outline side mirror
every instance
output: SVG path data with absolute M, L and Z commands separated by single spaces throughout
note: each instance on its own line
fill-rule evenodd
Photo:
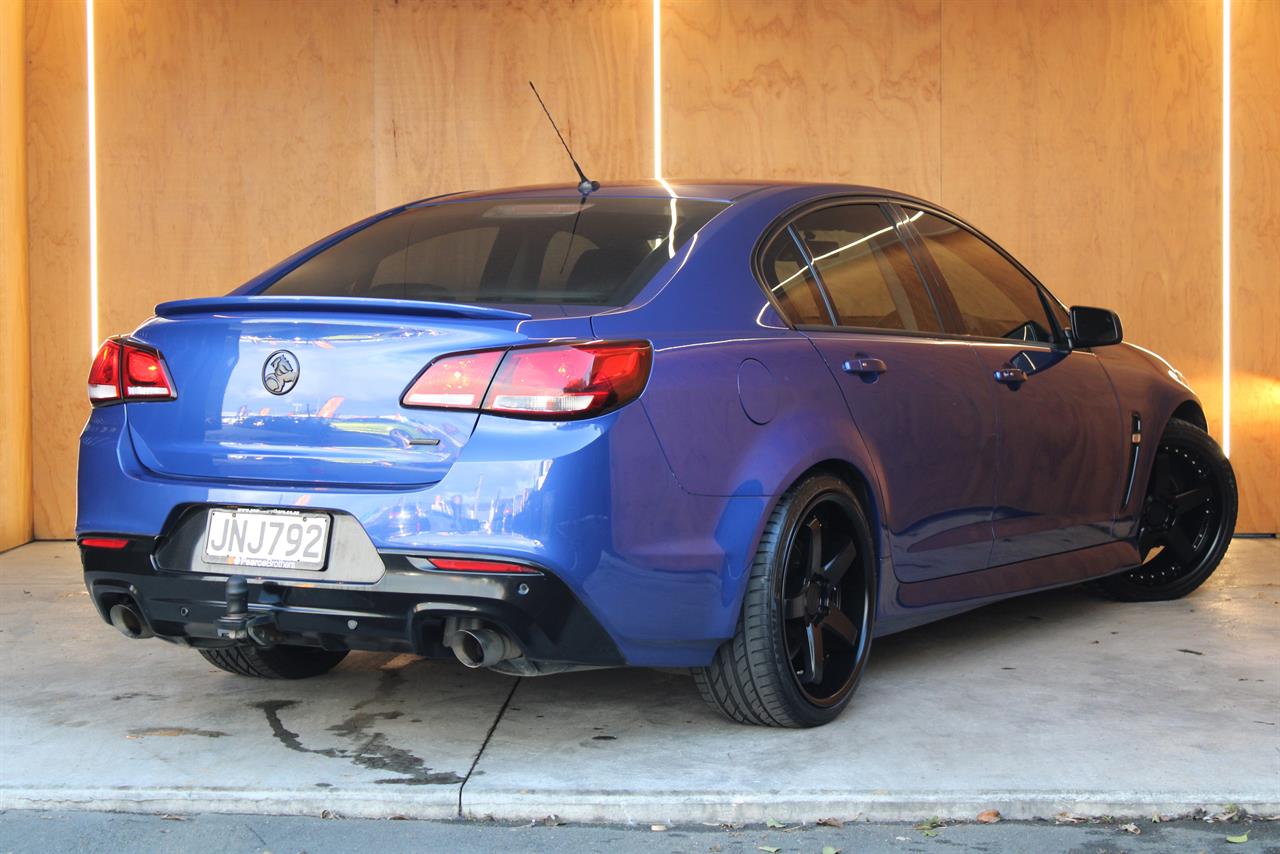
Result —
M 1123 340 L 1123 331 L 1121 321 L 1115 312 L 1101 308 L 1082 306 L 1075 306 L 1070 309 L 1070 321 L 1074 346 L 1087 348 L 1118 344 Z

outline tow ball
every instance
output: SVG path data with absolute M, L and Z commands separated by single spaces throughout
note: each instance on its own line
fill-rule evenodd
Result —
M 216 622 L 218 638 L 235 641 L 249 641 L 261 647 L 270 647 L 281 640 L 281 636 L 276 626 L 273 613 L 251 615 L 248 606 L 248 584 L 245 576 L 233 575 L 226 581 L 226 612 Z

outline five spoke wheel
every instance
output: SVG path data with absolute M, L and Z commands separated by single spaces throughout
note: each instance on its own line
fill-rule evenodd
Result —
M 703 698 L 737 722 L 770 726 L 811 727 L 832 721 L 851 699 L 869 656 L 875 612 L 876 581 L 873 532 L 864 512 L 848 482 L 829 473 L 815 473 L 800 481 L 777 503 L 768 520 L 751 568 L 739 623 L 733 637 L 721 646 L 709 665 L 693 672 Z
M 798 530 L 788 558 L 784 582 L 783 631 L 788 659 L 804 694 L 816 703 L 827 702 L 849 677 L 856 658 L 861 629 L 845 611 L 844 579 L 859 554 L 846 517 L 834 503 L 823 502 L 812 508 Z M 853 590 L 849 604 L 855 608 L 855 616 L 861 623 L 866 601 Z

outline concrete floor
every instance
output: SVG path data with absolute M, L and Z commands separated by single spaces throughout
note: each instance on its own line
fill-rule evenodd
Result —
M 1061 812 L 1115 816 L 1183 813 L 1235 803 L 1261 816 L 1280 814 L 1280 542 L 1242 540 L 1206 586 L 1182 602 L 1123 606 L 1070 590 L 1025 597 L 878 641 L 859 695 L 839 722 L 817 731 L 773 731 L 734 726 L 704 707 L 684 674 L 648 671 L 602 671 L 520 680 L 405 656 L 354 654 L 329 677 L 288 683 L 240 679 L 214 670 L 193 652 L 154 641 L 128 642 L 99 620 L 85 594 L 73 545 L 40 542 L 0 554 L 0 809 L 65 808 L 173 813 L 225 812 L 431 818 L 462 816 L 521 820 L 553 814 L 571 821 L 670 822 L 846 819 L 915 820 L 932 815 L 963 819 L 993 807 L 1009 818 L 1051 817 Z

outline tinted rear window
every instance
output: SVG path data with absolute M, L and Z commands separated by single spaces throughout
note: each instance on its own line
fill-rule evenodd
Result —
M 263 291 L 275 295 L 347 296 L 475 303 L 538 303 L 625 306 L 667 260 L 725 205 L 719 202 L 693 200 L 588 198 L 581 205 L 578 199 L 505 200 L 444 203 L 405 211 L 374 223 L 304 262 Z

